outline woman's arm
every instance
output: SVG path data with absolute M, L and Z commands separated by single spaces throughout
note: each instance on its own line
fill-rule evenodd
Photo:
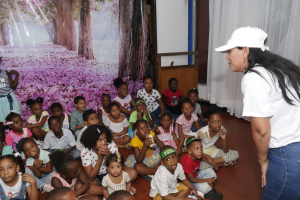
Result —
M 99 123 L 102 124 L 103 124 L 102 114 L 102 110 L 100 109 L 98 109 L 98 115 Z
M 48 118 L 48 116 L 43 116 L 41 122 L 33 124 L 31 124 L 27 123 L 25 127 L 29 128 L 36 127 L 42 127 L 45 123 Z
M 268 167 L 268 163 L 267 154 L 269 149 L 269 145 L 271 136 L 271 126 L 269 118 L 250 117 L 252 132 L 253 139 L 256 146 L 258 155 L 259 163 L 261 164 L 262 176 L 262 186 L 266 185 L 266 172 Z
M 85 193 L 90 187 L 90 184 L 88 179 L 85 173 L 79 168 L 80 171 L 79 176 L 79 181 L 80 181 L 82 185 L 81 186 L 78 190 L 75 191 L 76 195 L 77 196 L 78 196 Z
M 156 100 L 158 101 L 158 102 L 162 111 L 160 115 L 159 116 L 163 113 L 164 113 L 164 104 L 162 100 L 162 98 L 160 98 Z
M 17 71 L 13 70 L 12 69 L 9 73 L 7 70 L 5 70 L 6 74 L 7 74 L 10 86 L 13 90 L 17 89 L 19 78 L 19 73 Z M 11 76 L 13 74 L 17 75 L 16 76 L 14 80 L 13 80 Z

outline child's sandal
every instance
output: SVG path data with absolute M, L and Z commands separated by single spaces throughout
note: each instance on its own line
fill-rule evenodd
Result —
M 130 193 L 131 195 L 135 195 L 136 193 L 136 189 L 132 186 L 131 185 Z

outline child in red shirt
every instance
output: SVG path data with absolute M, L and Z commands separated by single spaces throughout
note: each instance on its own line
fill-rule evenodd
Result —
M 173 118 L 176 122 L 177 117 L 181 114 L 182 114 L 181 111 L 180 103 L 183 99 L 184 98 L 182 93 L 181 91 L 177 89 L 178 83 L 177 79 L 176 78 L 173 78 L 169 79 L 169 89 L 168 89 L 163 92 L 162 99 L 168 111 L 169 111 L 173 114 Z
M 200 159 L 202 158 L 203 150 L 201 140 L 194 137 L 187 139 L 186 143 L 188 151 L 188 154 L 185 155 L 180 162 L 182 166 L 187 179 L 194 185 L 197 190 L 202 192 L 206 195 L 204 197 L 208 199 L 222 199 L 223 195 L 215 190 L 213 188 L 214 182 L 217 177 L 213 169 L 209 168 L 204 170 L 198 170 L 198 169 L 200 165 Z

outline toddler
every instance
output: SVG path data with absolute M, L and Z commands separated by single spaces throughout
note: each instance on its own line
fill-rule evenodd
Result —
M 96 183 L 102 183 L 103 176 L 107 175 L 107 169 L 105 164 L 107 157 L 111 154 L 118 153 L 118 149 L 115 143 L 113 142 L 111 132 L 109 129 L 102 125 L 91 125 L 84 131 L 81 137 L 81 142 L 84 146 L 84 148 L 81 152 L 81 156 L 82 164 L 87 175 L 89 179 L 94 181 Z M 131 182 L 137 178 L 137 174 L 136 170 L 124 167 L 124 171 L 128 173 L 131 178 Z
M 162 97 L 163 101 L 167 108 L 169 112 L 170 111 L 173 116 L 173 119 L 176 120 L 181 113 L 180 104 L 180 102 L 184 99 L 183 95 L 181 91 L 177 89 L 178 83 L 177 79 L 176 78 L 172 78 L 170 79 L 169 80 L 169 89 L 165 90 L 163 93 Z
M 105 118 L 104 121 L 104 125 L 112 131 L 112 133 L 113 139 L 118 148 L 124 148 L 131 149 L 131 147 L 129 143 L 131 139 L 128 134 L 128 121 L 126 117 L 120 114 L 120 108 L 119 104 L 115 102 L 111 102 L 109 105 L 109 107 L 110 115 Z
M 29 200 L 38 200 L 38 194 L 36 182 L 34 178 L 29 174 L 23 174 L 25 169 L 23 161 L 21 156 L 13 155 L 7 155 L 0 157 L 0 197 L 2 200 L 11 199 L 26 199 L 26 192 Z
M 46 111 L 43 111 L 42 104 L 44 101 L 44 99 L 40 97 L 39 96 L 36 100 L 28 99 L 26 102 L 26 104 L 30 107 L 30 111 L 31 111 L 33 115 L 28 118 L 28 122 L 25 127 L 29 128 L 34 136 L 37 140 L 37 143 L 41 146 L 43 146 L 43 142 L 46 135 L 49 131 L 48 121 L 49 115 L 50 114 Z
M 54 188 L 63 187 L 61 186 L 67 187 L 75 191 L 76 196 L 80 199 L 88 199 L 95 200 L 95 199 L 99 200 L 98 195 L 102 195 L 103 191 L 101 186 L 90 184 L 90 183 L 85 173 L 81 169 L 78 162 L 71 156 L 62 151 L 56 151 L 49 155 L 51 161 L 57 172 L 52 176 L 52 178 L 50 182 L 52 191 Z
M 23 123 L 22 118 L 19 114 L 12 112 L 6 117 L 6 124 L 10 130 L 8 131 L 6 136 L 5 139 L 6 144 L 12 146 L 14 151 L 17 152 L 17 150 L 16 146 L 20 139 L 21 140 L 23 138 L 28 138 L 28 137 L 32 138 L 32 134 L 30 130 L 28 128 L 24 127 L 23 128 Z
M 63 113 L 63 109 L 61 104 L 57 102 L 51 105 L 51 111 L 54 117 L 55 116 L 56 116 L 60 118 L 62 124 L 62 128 L 69 129 L 70 129 L 70 117 L 67 113 Z
M 124 157 L 119 153 L 115 153 L 117 154 L 112 154 L 108 157 L 106 161 L 106 165 L 108 172 L 108 174 L 104 177 L 102 181 L 103 191 L 104 200 L 108 198 L 109 195 L 118 190 L 125 190 L 129 192 L 133 189 L 131 186 L 131 181 L 130 177 L 127 172 L 123 172 L 124 162 Z
M 151 182 L 151 188 L 149 196 L 155 200 L 168 199 L 166 198 L 172 199 L 179 198 L 188 200 L 191 196 L 188 195 L 193 194 L 202 200 L 204 195 L 202 193 L 198 193 L 196 189 L 185 176 L 182 165 L 178 162 L 178 158 L 177 153 L 173 147 L 167 145 L 161 148 L 160 152 L 161 162 L 161 166 L 157 170 Z M 177 179 L 181 180 L 181 183 L 177 184 Z
M 202 145 L 201 140 L 194 137 L 187 139 L 186 143 L 188 151 L 188 153 L 182 158 L 180 162 L 182 166 L 187 179 L 194 185 L 197 190 L 202 192 L 206 195 L 203 196 L 208 199 L 222 199 L 223 195 L 221 193 L 215 192 L 217 191 L 211 188 L 213 188 L 216 177 L 217 177 L 213 169 L 207 169 L 199 171 L 198 169 L 200 165 L 200 161 L 202 157 Z
M 161 126 L 156 126 L 153 130 L 153 131 L 157 136 L 164 144 L 165 145 L 169 145 L 176 150 L 177 149 L 178 156 L 181 152 L 181 149 L 179 145 L 179 142 L 175 134 L 175 132 L 172 125 L 172 115 L 169 113 L 164 113 L 161 115 L 161 119 L 160 122 Z
M 160 156 L 158 151 L 153 149 L 156 143 L 161 149 L 164 145 L 155 134 L 155 133 L 149 130 L 149 126 L 146 120 L 141 119 L 136 121 L 134 128 L 136 131 L 136 136 L 132 139 L 130 143 L 133 148 L 133 152 L 134 154 L 129 156 L 127 160 L 125 165 L 128 167 L 135 168 L 140 175 L 145 175 L 148 182 L 151 180 L 157 169 L 159 165 Z
M 102 123 L 103 125 L 103 119 L 110 115 L 109 109 L 108 107 L 111 102 L 111 98 L 109 94 L 105 94 L 103 93 L 101 97 L 101 101 L 102 107 L 101 106 L 98 110 L 98 117 L 101 125 Z
M 137 94 L 137 98 L 139 98 L 143 99 L 146 103 L 147 107 L 147 109 L 149 112 L 151 117 L 154 124 L 159 125 L 160 123 L 160 118 L 162 113 L 164 113 L 164 104 L 161 97 L 160 93 L 157 90 L 153 89 L 153 80 L 151 76 L 149 75 L 144 75 L 143 79 L 143 83 L 144 89 L 142 89 L 138 90 Z
M 191 137 L 198 137 L 197 132 L 193 132 L 192 133 L 191 128 L 194 122 L 197 129 L 197 130 L 201 128 L 198 122 L 198 118 L 195 113 L 194 115 L 192 108 L 192 104 L 191 101 L 187 98 L 185 98 L 182 103 L 181 105 L 183 114 L 182 114 L 178 117 L 176 121 L 175 132 L 177 136 L 178 138 L 179 136 L 179 142 L 180 148 L 184 145 L 186 140 Z M 184 149 L 183 147 L 184 152 L 186 151 L 185 147 Z
M 56 151 L 62 150 L 71 155 L 75 158 L 79 158 L 80 156 L 80 152 L 76 147 L 76 142 L 74 137 L 71 131 L 67 129 L 61 128 L 62 126 L 61 122 L 59 118 L 55 116 L 51 116 L 48 121 L 51 131 L 46 135 L 44 143 L 44 147 L 43 147 L 45 150 Z
M 112 100 L 119 103 L 120 105 L 121 111 L 121 115 L 123 115 L 127 117 L 129 119 L 130 114 L 133 112 L 130 107 L 135 105 L 135 101 L 132 98 L 130 94 L 128 94 L 128 85 L 121 79 L 123 78 L 118 78 L 114 80 L 114 84 L 117 89 L 118 93 L 118 95 Z
M 23 152 L 24 154 L 27 158 L 26 162 L 26 166 L 27 166 L 25 170 L 26 173 L 31 175 L 35 178 L 37 186 L 37 188 L 43 192 L 50 192 L 50 180 L 54 173 L 53 170 L 53 166 L 51 162 L 50 163 L 49 155 L 50 153 L 39 148 L 35 141 L 29 138 L 22 138 L 17 145 L 18 152 Z
M 71 115 L 71 130 L 75 132 L 75 136 L 78 137 L 78 135 L 83 127 L 85 126 L 82 116 L 83 112 L 88 109 L 86 105 L 86 102 L 84 97 L 80 96 L 76 96 L 74 99 L 74 105 L 76 109 L 76 110 L 73 111 Z

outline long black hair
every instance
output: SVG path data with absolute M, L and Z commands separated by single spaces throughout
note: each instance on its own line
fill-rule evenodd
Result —
M 283 95 L 284 100 L 290 105 L 294 105 L 291 98 L 287 96 L 288 91 L 297 101 L 300 101 L 300 68 L 296 65 L 290 61 L 282 57 L 267 50 L 263 51 L 259 48 L 249 48 L 249 54 L 247 58 L 249 63 L 249 65 L 245 72 L 245 74 L 249 72 L 253 72 L 259 75 L 264 78 L 260 73 L 253 68 L 258 64 L 258 66 L 264 67 L 267 71 L 271 73 L 273 80 L 278 80 L 278 83 Z M 289 87 L 290 85 L 295 91 L 298 97 L 294 96 Z M 238 49 L 242 49 L 242 47 L 238 47 Z

